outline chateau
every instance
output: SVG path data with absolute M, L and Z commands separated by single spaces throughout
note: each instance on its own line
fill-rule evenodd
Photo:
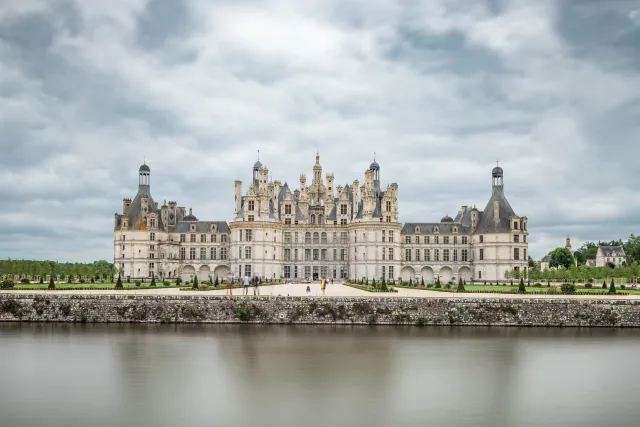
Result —
M 310 184 L 304 174 L 300 176 L 299 188 L 293 189 L 277 180 L 269 182 L 269 170 L 258 161 L 254 164 L 250 183 L 244 193 L 242 181 L 236 181 L 233 221 L 201 221 L 174 201 L 159 207 L 150 194 L 150 168 L 145 164 L 140 167 L 138 193 L 134 199 L 123 199 L 122 214 L 115 213 L 114 240 L 114 263 L 124 277 L 135 279 L 152 277 L 189 280 L 196 275 L 202 280 L 249 276 L 295 280 L 327 278 L 351 278 L 421 280 L 428 284 L 438 278 L 444 283 L 457 279 L 495 281 L 504 279 L 506 270 L 527 270 L 527 216 L 517 216 L 504 195 L 503 170 L 498 166 L 492 170 L 492 194 L 484 210 L 463 205 L 454 219 L 447 215 L 438 222 L 400 224 L 398 213 L 398 184 L 381 185 L 381 167 L 375 160 L 365 172 L 363 185 L 356 179 L 351 184 L 337 185 L 333 174 L 324 174 L 317 154 Z

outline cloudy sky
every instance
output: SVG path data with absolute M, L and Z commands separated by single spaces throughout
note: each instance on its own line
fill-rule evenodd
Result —
M 334 172 L 338 184 L 361 180 L 376 151 L 383 183 L 399 183 L 401 221 L 435 221 L 467 204 L 484 208 L 491 191 L 490 173 L 498 158 L 505 171 L 505 191 L 516 213 L 530 217 L 530 253 L 537 259 L 571 235 L 574 245 L 586 240 L 624 238 L 640 229 L 640 0 L 432 0 L 416 1 L 312 0 L 253 1 L 249 0 L 2 0 L 0 10 L 0 257 L 88 261 L 112 258 L 113 213 L 121 210 L 122 197 L 135 197 L 138 168 L 145 158 L 152 171 L 152 194 L 157 201 L 176 200 L 201 219 L 230 220 L 233 212 L 233 180 L 249 181 L 257 150 L 274 177 L 297 187 L 300 173 L 310 174 L 317 148 L 325 172 Z

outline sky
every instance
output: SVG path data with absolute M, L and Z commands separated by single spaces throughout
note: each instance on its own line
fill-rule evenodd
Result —
M 2 0 L 0 10 L 0 257 L 70 261 L 113 260 L 113 214 L 122 210 L 122 198 L 136 196 L 139 166 L 145 161 L 151 167 L 151 193 L 156 201 L 173 200 L 192 210 L 200 220 L 232 220 L 235 179 L 243 180 L 246 191 L 257 154 L 274 178 L 297 188 L 301 172 L 309 176 L 318 150 L 324 172 L 333 172 L 338 185 L 364 180 L 364 173 L 376 154 L 383 186 L 398 182 L 400 222 L 432 222 L 467 205 L 483 209 L 491 194 L 491 171 L 498 159 L 504 170 L 505 193 L 516 214 L 529 218 L 530 254 L 537 260 L 570 237 L 575 248 L 585 241 L 617 239 L 640 233 L 640 0 L 427 0 L 423 1 L 305 0 L 258 1 L 248 0 Z

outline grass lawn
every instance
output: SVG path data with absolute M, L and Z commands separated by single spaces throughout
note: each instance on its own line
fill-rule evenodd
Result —
M 514 293 L 518 291 L 518 286 L 501 286 L 477 285 L 465 284 L 465 290 L 468 291 L 494 293 Z M 576 288 L 576 294 L 594 294 L 598 295 L 602 294 L 603 290 L 601 287 L 588 289 L 586 288 Z M 548 287 L 536 287 L 532 286 L 528 287 L 525 286 L 527 293 L 541 293 L 546 294 Z M 625 293 L 632 295 L 640 295 L 640 289 L 621 289 L 617 284 L 616 288 L 618 292 Z M 451 289 L 442 288 L 438 289 L 432 288 L 427 288 L 424 290 L 428 290 L 444 292 L 455 292 L 457 285 L 452 285 Z M 404 287 L 402 288 L 417 289 L 420 289 L 416 287 Z M 556 288 L 559 294 L 559 288 Z
M 115 289 L 115 283 L 55 283 L 56 290 L 103 289 Z M 157 282 L 157 286 L 153 287 L 149 286 L 151 283 L 145 283 L 138 287 L 133 283 L 123 283 L 124 289 L 147 289 L 170 288 L 182 287 L 186 285 L 177 286 L 172 282 L 170 286 L 163 286 L 161 282 Z M 42 284 L 27 284 L 15 283 L 13 289 L 18 290 L 39 290 L 48 289 L 48 283 Z

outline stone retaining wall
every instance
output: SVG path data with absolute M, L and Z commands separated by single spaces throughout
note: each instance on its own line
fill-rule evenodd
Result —
M 149 322 L 172 323 L 247 323 L 302 324 L 379 324 L 402 325 L 446 325 L 551 326 L 640 327 L 640 301 L 630 300 L 469 299 L 457 298 L 347 298 L 278 297 L 170 296 L 92 295 L 21 295 L 0 294 L 0 321 L 67 322 Z

